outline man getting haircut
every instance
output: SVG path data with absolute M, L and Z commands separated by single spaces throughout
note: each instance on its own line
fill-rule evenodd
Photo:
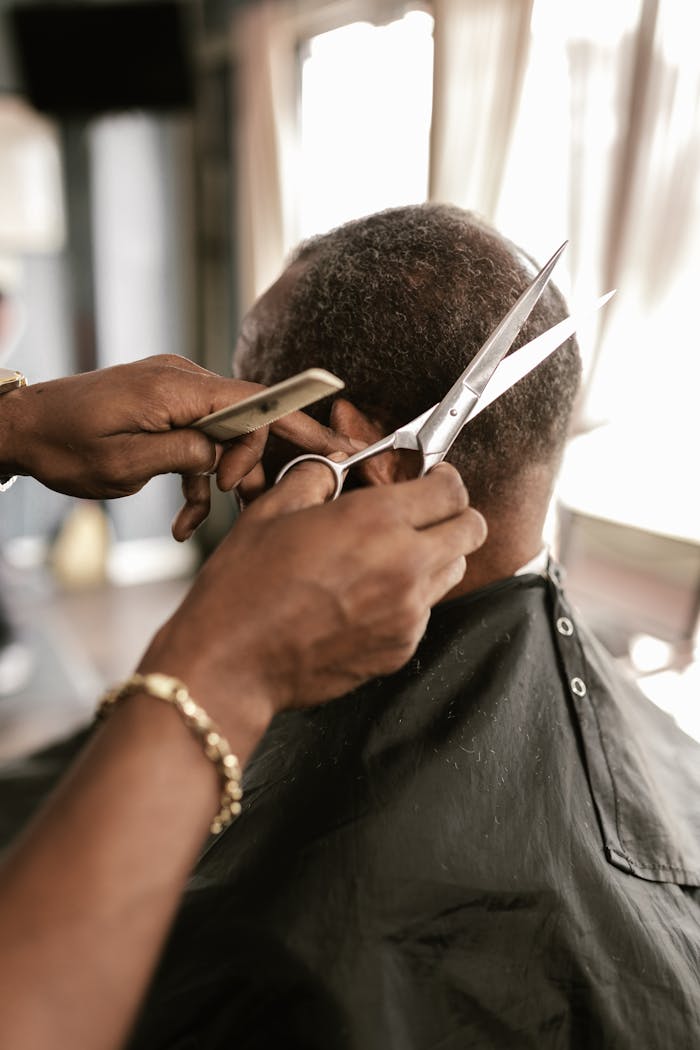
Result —
M 300 245 L 284 275 L 245 320 L 234 360 L 235 374 L 266 383 L 312 366 L 310 362 L 324 360 L 329 369 L 337 368 L 346 384 L 343 395 L 388 433 L 441 399 L 540 267 L 484 223 L 454 207 L 432 206 L 393 209 L 352 223 Z M 516 385 L 464 430 L 447 458 L 461 471 L 475 505 L 485 505 L 506 490 L 507 483 L 528 466 L 555 465 L 562 451 L 582 369 L 574 338 L 527 378 Z M 566 304 L 551 281 L 513 346 L 513 350 L 568 315 Z M 308 412 L 328 422 L 327 399 Z
M 132 1047 L 245 1047 L 332 1050 L 649 1048 L 700 1046 L 700 748 L 625 680 L 570 607 L 556 565 L 542 551 L 541 531 L 576 395 L 581 367 L 573 339 L 466 427 L 449 454 L 489 524 L 488 542 L 470 558 L 464 581 L 436 608 L 413 660 L 400 672 L 358 688 L 333 706 L 278 715 L 248 771 L 243 815 L 202 857 Z M 536 272 L 530 259 L 482 221 L 456 208 L 424 204 L 359 219 L 303 245 L 283 275 L 247 316 L 234 365 L 241 377 L 269 384 L 310 366 L 326 366 L 347 382 L 342 397 L 312 410 L 356 440 L 371 441 L 439 401 Z M 364 463 L 359 483 L 388 484 L 414 469 L 409 456 L 388 454 Z M 550 284 L 515 347 L 566 316 L 565 303 Z

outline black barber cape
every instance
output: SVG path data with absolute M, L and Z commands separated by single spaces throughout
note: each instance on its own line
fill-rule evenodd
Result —
M 607 657 L 574 618 L 553 575 L 523 575 L 436 608 L 415 658 L 401 673 L 371 683 L 332 705 L 278 716 L 248 769 L 244 811 L 238 822 L 212 843 L 197 867 L 131 1043 L 131 1050 L 569 1050 L 696 1050 L 700 1043 L 700 748 L 617 674 Z M 65 760 L 65 746 L 0 775 L 5 837 L 22 804 L 31 807 Z
M 402 672 L 362 688 L 335 704 L 278 717 L 248 770 L 245 808 L 240 820 L 211 845 L 197 869 L 132 1044 L 134 1050 L 243 1050 L 460 1050 L 471 1047 L 511 1050 L 699 1048 L 700 1037 L 700 748 L 614 671 L 610 660 L 577 623 L 550 568 L 550 579 L 527 574 L 437 607 L 416 656 Z

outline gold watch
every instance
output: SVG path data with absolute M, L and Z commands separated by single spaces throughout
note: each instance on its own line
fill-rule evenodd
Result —
M 20 372 L 4 368 L 0 368 L 0 396 L 13 390 L 23 387 L 27 385 L 27 381 L 24 375 Z M 16 479 L 16 477 L 4 477 L 0 476 L 0 492 L 3 492 L 10 488 Z

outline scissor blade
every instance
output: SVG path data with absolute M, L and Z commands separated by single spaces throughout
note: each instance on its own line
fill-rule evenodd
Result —
M 461 376 L 459 380 L 479 397 L 482 393 L 497 367 L 514 342 L 520 330 L 534 308 L 548 282 L 554 267 L 568 242 L 566 240 L 545 265 L 495 329 Z
M 428 467 L 440 461 L 446 454 L 465 423 L 496 369 L 507 353 L 545 288 L 553 269 L 567 242 L 563 243 L 508 312 L 439 404 L 419 433 L 419 443 Z
M 584 320 L 591 316 L 610 300 L 615 293 L 614 290 L 599 298 L 591 308 L 578 312 L 560 322 L 501 362 L 469 415 L 468 420 L 472 420 L 499 397 L 528 374 L 548 357 L 574 334 Z

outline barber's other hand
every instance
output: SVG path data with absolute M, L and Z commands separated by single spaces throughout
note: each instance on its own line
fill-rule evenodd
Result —
M 188 538 L 209 512 L 209 473 L 215 472 L 220 489 L 229 490 L 254 469 L 263 451 L 268 431 L 264 427 L 223 447 L 190 426 L 196 419 L 248 397 L 263 388 L 257 384 L 221 377 L 180 356 L 162 355 L 123 365 L 33 385 L 4 396 L 2 410 L 10 412 L 15 451 L 7 472 L 29 474 L 50 488 L 83 498 L 112 499 L 137 492 L 156 474 L 181 473 L 186 504 L 173 522 L 173 535 L 180 540 Z M 353 452 L 346 440 L 299 411 L 271 425 L 274 432 L 304 450 Z
M 234 712 L 238 720 L 246 709 L 260 734 L 272 714 L 283 708 L 312 704 L 340 695 L 370 677 L 395 671 L 410 658 L 424 631 L 431 607 L 464 577 L 466 556 L 484 543 L 487 527 L 481 515 L 468 506 L 468 495 L 455 469 L 443 464 L 423 478 L 390 486 L 361 489 L 341 496 L 337 502 L 308 507 L 330 496 L 331 474 L 317 463 L 301 466 L 244 511 L 236 525 L 202 569 L 180 608 L 154 639 L 140 666 L 141 672 L 160 671 L 182 678 L 193 695 L 225 729 Z

